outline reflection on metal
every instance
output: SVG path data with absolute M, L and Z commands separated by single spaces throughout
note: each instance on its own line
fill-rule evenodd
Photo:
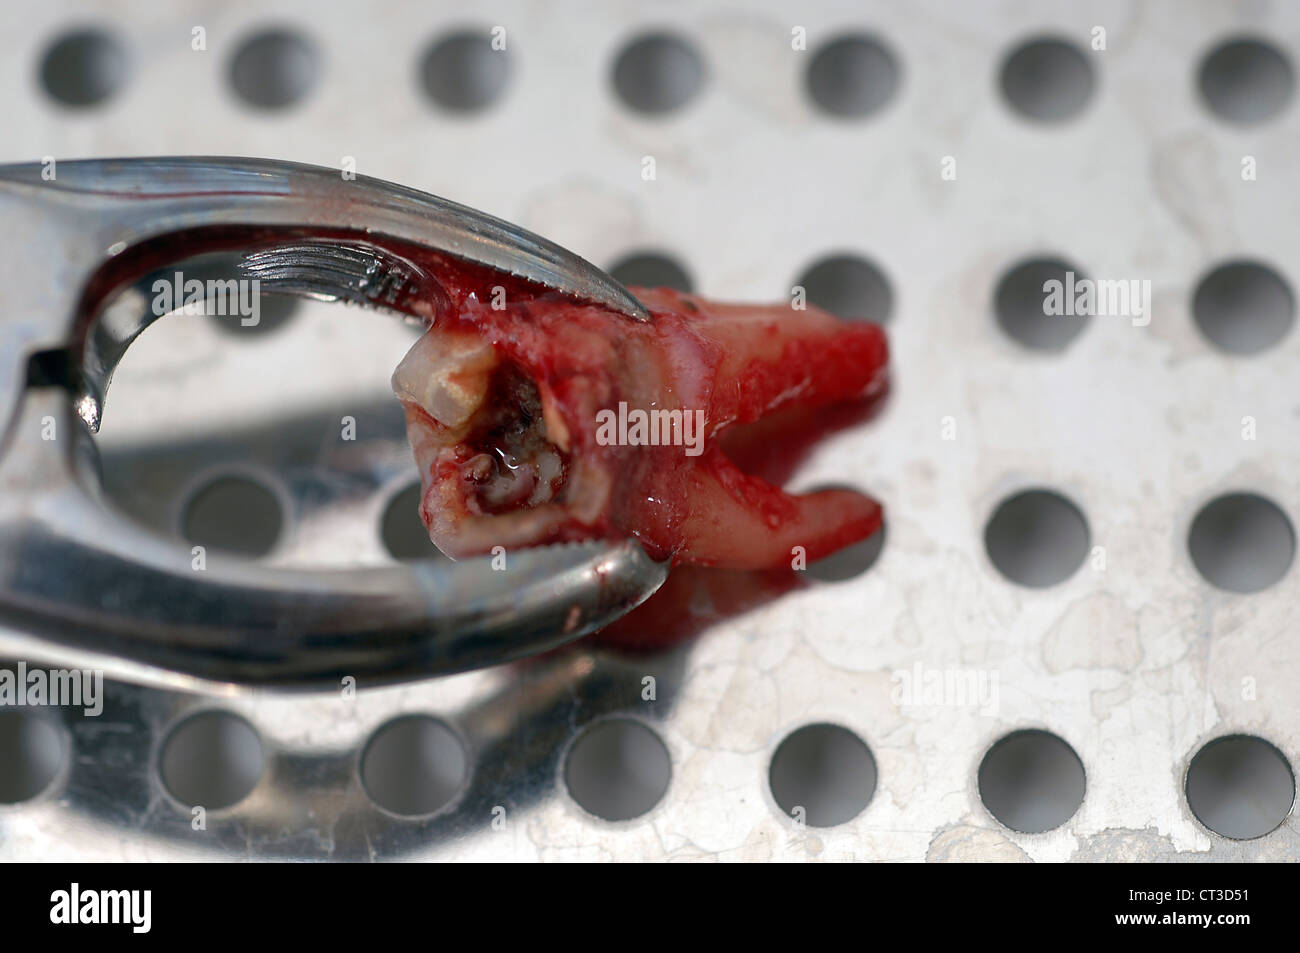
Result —
M 1300 125 L 1282 118 L 1242 133 L 1197 101 L 1198 58 L 1230 34 L 1296 35 L 1300 6 L 1249 7 L 1153 0 L 1109 23 L 1109 50 L 1094 53 L 1079 32 L 1078 2 L 1040 2 L 1029 25 L 1020 7 L 991 4 L 873 4 L 869 23 L 833 3 L 809 7 L 807 52 L 791 51 L 789 15 L 777 4 L 683 6 L 673 26 L 697 44 L 709 72 L 700 96 L 660 121 L 626 112 L 603 67 L 636 30 L 618 4 L 595 5 L 579 23 L 526 0 L 493 6 L 521 53 L 514 81 L 488 112 L 454 123 L 432 115 L 416 84 L 399 84 L 443 24 L 430 21 L 426 4 L 395 3 L 393 21 L 422 25 L 406 39 L 358 37 L 351 6 L 301 2 L 299 20 L 349 64 L 345 85 L 326 63 L 331 95 L 309 96 L 270 123 L 240 114 L 216 69 L 195 80 L 194 53 L 158 25 L 132 24 L 154 76 L 184 78 L 188 117 L 159 123 L 165 83 L 131 87 L 108 111 L 67 120 L 17 87 L 10 149 L 75 155 L 204 149 L 217 121 L 229 152 L 335 157 L 342 143 L 364 143 L 363 169 L 496 212 L 605 265 L 641 247 L 664 248 L 714 297 L 781 300 L 807 264 L 842 250 L 876 262 L 893 290 L 894 392 L 878 418 L 822 447 L 798 476 L 797 489 L 850 480 L 884 501 L 890 536 L 865 574 L 809 587 L 718 625 L 670 654 L 622 655 L 581 643 L 524 663 L 355 694 L 193 693 L 114 685 L 100 719 L 67 716 L 71 757 L 39 799 L 0 810 L 3 859 L 297 858 L 1045 860 L 1295 860 L 1300 854 L 1295 816 L 1255 841 L 1216 837 L 1187 808 L 1183 782 L 1193 755 L 1220 734 L 1259 735 L 1300 765 L 1300 567 L 1258 594 L 1222 593 L 1201 578 L 1186 549 L 1189 526 L 1205 503 L 1228 492 L 1257 492 L 1300 519 L 1300 441 L 1294 440 L 1296 333 L 1247 360 L 1226 358 L 1198 329 L 1190 310 L 1199 278 L 1223 260 L 1265 257 L 1294 285 L 1300 275 L 1300 217 L 1286 214 L 1300 170 Z M 293 502 L 271 568 L 391 566 L 378 535 L 385 503 L 415 476 L 385 378 L 410 341 L 396 322 L 351 338 L 330 323 L 333 306 L 309 304 L 276 335 L 250 341 L 171 318 L 148 330 L 124 357 L 99 439 L 108 496 L 123 521 L 168 533 L 193 481 L 238 466 L 263 475 Z M 1150 326 L 1097 316 L 1058 354 L 1030 352 L 997 324 L 997 280 L 1018 261 L 1055 255 L 1094 277 L 1150 277 L 1154 293 Z M 462 736 L 471 761 L 467 789 L 436 817 L 398 820 L 370 804 L 357 778 L 360 753 L 374 729 L 405 712 L 436 715 Z M 673 761 L 665 798 L 643 818 L 612 824 L 590 818 L 563 791 L 563 754 L 584 725 L 609 714 L 637 717 L 661 735 Z M 242 714 L 262 735 L 268 767 L 247 800 L 207 816 L 206 831 L 162 789 L 155 770 L 162 737 L 187 712 L 216 707 Z M 1088 777 L 1083 805 L 1060 829 L 1024 836 L 1001 826 L 981 804 L 976 777 L 983 753 L 1008 732 L 1029 727 L 1057 734 L 1076 751 Z M 796 828 L 767 788 L 772 752 L 802 724 L 841 724 L 867 743 L 877 768 L 876 791 L 863 811 L 837 828 Z M 1028 487 L 1050 487 L 1078 505 L 1101 552 L 1058 586 L 1022 589 L 1000 575 L 984 550 L 984 526 L 999 502 Z M 998 65 L 1031 31 L 1076 37 L 1098 75 L 1092 100 L 1076 119 L 1047 127 L 1012 112 L 998 91 Z M 0 351 L 0 421 L 13 424 L 24 367 L 16 355 L 59 346 L 59 337 L 23 317 L 70 312 L 68 272 L 39 288 L 22 279 L 51 271 L 49 221 L 10 226 L 23 237 L 0 258 L 11 338 Z M 898 58 L 901 80 L 892 100 L 863 120 L 829 119 L 805 98 L 805 68 L 819 43 L 859 29 L 878 34 Z M 997 680 L 997 705 L 952 695 L 900 697 L 900 674 Z M 69 9 L 52 2 L 0 30 L 18 51 L 65 27 Z M 244 393 L 254 377 L 267 395 L 291 382 L 312 399 L 287 411 Z M 339 415 L 357 416 L 358 442 L 337 444 Z M 1257 182 L 1239 176 L 1244 150 L 1260 159 Z M 351 372 L 373 360 L 374 389 L 364 392 Z M 87 254 L 101 254 L 113 237 L 86 233 Z M 658 181 L 640 178 L 643 156 L 657 157 Z M 1241 440 L 1243 416 L 1258 421 L 1258 440 Z M 154 334 L 167 362 L 143 363 Z

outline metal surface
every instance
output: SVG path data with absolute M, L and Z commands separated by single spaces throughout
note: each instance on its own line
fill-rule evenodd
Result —
M 1 259 L 12 312 L 5 327 L 5 377 L 0 380 L 0 418 L 9 418 L 26 359 L 37 350 L 66 346 L 76 331 L 86 287 L 113 260 L 151 242 L 171 242 L 179 258 L 183 235 L 197 229 L 231 228 L 247 232 L 250 242 L 258 229 L 304 229 L 308 234 L 342 228 L 394 238 L 460 257 L 646 319 L 645 309 L 599 269 L 545 239 L 473 209 L 402 186 L 295 163 L 223 157 L 164 158 L 66 161 L 50 166 L 29 162 L 0 168 L 0 189 L 5 217 L 15 229 Z M 144 310 L 102 346 L 93 338 L 84 366 L 89 403 L 83 411 L 92 427 L 98 427 L 99 408 L 114 366 L 127 345 L 156 315 Z M 332 274 L 339 287 L 329 286 L 324 291 L 352 298 L 359 290 Z M 421 294 L 420 270 L 412 266 L 405 275 L 413 296 Z
M 889 539 L 865 575 L 809 588 L 718 625 L 668 655 L 627 656 L 583 645 L 540 662 L 348 696 L 205 696 L 117 687 L 99 719 L 64 713 L 72 753 L 44 795 L 0 811 L 0 853 L 9 858 L 319 858 L 1044 860 L 1297 859 L 1296 815 L 1262 839 L 1235 842 L 1209 832 L 1188 810 L 1182 780 L 1192 757 L 1208 739 L 1237 732 L 1264 737 L 1300 765 L 1300 568 L 1252 596 L 1221 592 L 1200 577 L 1187 552 L 1188 529 L 1202 503 L 1228 489 L 1251 489 L 1300 514 L 1296 333 L 1249 361 L 1223 355 L 1200 335 L 1189 312 L 1199 277 L 1218 261 L 1261 256 L 1294 281 L 1300 273 L 1299 143 L 1294 104 L 1281 119 L 1245 130 L 1214 118 L 1196 96 L 1195 68 L 1209 46 L 1239 31 L 1270 35 L 1294 57 L 1300 10 L 1289 4 L 1140 3 L 814 3 L 792 15 L 770 6 L 499 3 L 482 19 L 507 26 L 514 74 L 502 100 L 484 113 L 448 116 L 423 99 L 414 68 L 426 44 L 464 17 L 394 2 L 383 16 L 402 30 L 362 31 L 352 8 L 302 2 L 276 14 L 314 40 L 325 66 L 304 102 L 272 117 L 247 111 L 225 86 L 229 48 L 266 16 L 256 4 L 170 5 L 166 15 L 118 4 L 135 71 L 127 90 L 100 112 L 69 115 L 43 101 L 32 77 L 41 41 L 99 8 L 41 4 L 7 28 L 14 55 L 2 68 L 13 128 L 3 158 L 186 151 L 276 155 L 327 164 L 354 155 L 365 172 L 493 210 L 604 265 L 639 248 L 667 249 L 693 273 L 697 290 L 719 298 L 782 299 L 810 261 L 846 249 L 876 260 L 892 286 L 893 395 L 876 420 L 826 443 L 799 473 L 796 488 L 848 480 L 883 500 Z M 273 336 L 243 342 L 195 321 L 150 330 L 123 359 L 100 441 L 117 504 L 166 524 L 202 475 L 223 467 L 257 472 L 297 503 L 272 561 L 383 562 L 379 518 L 401 472 L 385 469 L 371 496 L 332 510 L 284 438 L 236 454 L 227 438 L 272 416 L 250 383 L 294 368 L 297 388 L 275 404 L 278 414 L 318 409 L 322 421 L 378 401 L 403 342 L 346 336 L 328 308 L 309 306 Z M 1099 276 L 1151 278 L 1156 298 L 1150 326 L 1097 316 L 1062 354 L 1030 353 L 1002 332 L 991 310 L 999 275 L 1021 258 L 1054 253 Z M 798 828 L 774 802 L 766 780 L 773 751 L 792 730 L 815 721 L 845 725 L 872 749 L 879 779 L 867 808 L 837 828 Z M 470 756 L 469 781 L 435 818 L 401 821 L 375 804 L 359 779 L 362 750 L 377 727 L 402 713 L 426 713 L 449 722 Z M 1058 830 L 1020 835 L 998 824 L 981 803 L 976 776 L 984 752 L 1009 730 L 1049 730 L 1075 749 L 1088 777 L 1083 806 Z M 215 708 L 243 714 L 262 737 L 268 766 L 246 800 L 209 814 L 204 832 L 158 779 L 162 739 L 184 713 Z M 562 765 L 584 725 L 619 714 L 653 727 L 671 753 L 672 782 L 649 815 L 613 824 L 587 815 L 566 792 Z M 1075 501 L 1105 556 L 1053 588 L 1025 589 L 1000 576 L 983 547 L 985 524 L 1001 500 L 1025 486 L 1047 486 Z M 1018 118 L 998 93 L 998 64 L 1014 42 L 1034 33 L 1066 34 L 1084 48 L 1095 24 L 1108 27 L 1109 49 L 1092 55 L 1098 87 L 1081 117 L 1046 128 Z M 880 112 L 858 122 L 824 117 L 804 94 L 808 55 L 790 49 L 791 26 L 806 26 L 810 45 L 859 27 L 883 37 L 902 66 L 897 92 Z M 667 24 L 692 40 L 708 67 L 704 92 L 680 112 L 648 119 L 623 107 L 608 79 L 614 54 L 629 37 Z M 996 675 L 997 705 L 899 702 L 900 673 Z M 335 454 L 301 418 L 284 434 L 313 435 L 317 472 L 335 472 Z M 161 447 L 184 439 L 189 466 L 160 464 Z M 181 41 L 196 22 L 208 27 L 206 54 Z M 377 436 L 364 452 L 377 462 L 401 459 Z M 1240 178 L 1244 155 L 1258 159 L 1258 180 Z M 957 157 L 957 179 L 941 179 L 942 157 Z M 1245 416 L 1257 422 L 1257 440 L 1241 439 Z M 656 157 L 656 178 L 642 178 L 644 156 Z
M 39 164 L 0 167 L 0 204 L 14 229 L 14 261 L 30 267 L 29 255 L 48 263 L 45 273 L 8 272 L 12 312 L 0 329 L 9 366 L 10 411 L 0 475 L 6 490 L 0 508 L 0 616 L 10 637 L 0 636 L 0 653 L 72 665 L 92 651 L 109 674 L 185 685 L 186 679 L 284 687 L 334 686 L 346 675 L 366 684 L 453 673 L 550 649 L 606 625 L 654 592 L 666 574 L 634 544 L 598 544 L 516 554 L 509 573 L 494 571 L 490 559 L 298 573 L 215 559 L 198 564 L 189 548 L 154 539 L 103 509 L 84 470 L 87 445 L 78 416 L 95 431 L 113 371 L 132 340 L 162 315 L 130 293 L 132 282 L 183 264 L 193 250 L 205 250 L 194 230 L 234 227 L 226 242 L 238 251 L 240 235 L 271 227 L 356 229 L 362 236 L 418 238 L 433 249 L 494 266 L 510 257 L 513 270 L 568 292 L 584 290 L 620 306 L 630 300 L 626 292 L 589 264 L 526 231 L 446 201 L 372 180 L 343 181 L 331 171 L 275 162 L 199 158 L 66 162 L 48 183 Z M 388 255 L 357 243 L 330 252 L 331 269 L 321 269 L 324 241 L 295 259 L 314 266 L 313 292 L 351 300 L 366 289 L 357 281 Z M 14 393 L 37 350 L 66 353 L 67 380 Z M 107 279 L 106 270 L 160 239 L 167 251 Z M 428 278 L 412 265 L 402 280 L 404 294 L 429 298 Z

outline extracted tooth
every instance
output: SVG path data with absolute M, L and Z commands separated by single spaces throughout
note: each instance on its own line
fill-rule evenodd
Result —
M 428 349 L 414 348 L 395 379 L 399 395 L 407 400 L 408 432 L 422 476 L 422 517 L 433 541 L 452 557 L 490 553 L 493 549 L 632 535 L 654 559 L 736 570 L 790 570 L 794 556 L 813 561 L 873 535 L 883 525 L 880 504 L 856 490 L 833 489 L 795 495 L 733 461 L 719 434 L 729 426 L 738 449 L 763 447 L 762 461 L 778 459 L 782 449 L 762 444 L 790 440 L 789 459 L 797 460 L 838 409 L 860 415 L 870 408 L 863 396 L 884 388 L 888 345 L 880 328 L 866 322 L 844 322 L 814 307 L 716 303 L 661 287 L 635 291 L 654 313 L 654 323 L 636 326 L 618 313 L 550 295 L 510 302 L 503 310 L 469 297 L 427 331 Z M 656 440 L 634 438 L 630 425 L 609 434 L 605 420 L 616 408 L 669 421 Z M 414 371 L 437 378 L 428 391 L 406 376 Z M 491 344 L 497 363 L 465 340 L 466 336 Z M 746 465 L 760 456 L 752 452 L 739 458 Z

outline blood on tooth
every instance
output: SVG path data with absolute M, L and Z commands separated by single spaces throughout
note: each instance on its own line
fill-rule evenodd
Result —
M 404 361 L 393 382 L 400 398 L 424 409 L 407 417 L 425 484 L 423 511 L 433 540 L 453 555 L 469 555 L 501 533 L 537 543 L 634 535 L 653 556 L 687 563 L 748 569 L 787 566 L 792 539 L 815 558 L 865 538 L 880 526 L 880 507 L 867 497 L 846 490 L 798 497 L 738 469 L 718 446 L 718 438 L 732 425 L 751 425 L 779 411 L 859 401 L 886 386 L 887 348 L 882 330 L 864 322 L 844 323 L 819 310 L 718 304 L 667 289 L 633 289 L 655 316 L 648 324 L 634 324 L 616 313 L 550 294 L 516 295 L 507 309 L 492 309 L 473 294 L 447 294 L 456 307 L 432 326 L 422 353 L 437 352 L 435 387 L 410 379 L 421 363 Z M 629 446 L 597 440 L 598 414 L 621 405 L 647 411 L 701 413 L 703 449 L 669 445 Z M 472 460 L 475 478 L 448 483 L 440 459 Z M 449 406 L 444 421 L 431 406 Z

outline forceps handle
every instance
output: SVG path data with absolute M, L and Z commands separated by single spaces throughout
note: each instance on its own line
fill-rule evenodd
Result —
M 509 661 L 555 648 L 614 621 L 652 594 L 666 578 L 667 565 L 653 561 L 633 539 L 548 547 L 507 552 L 503 570 L 488 557 L 457 562 L 409 562 L 383 568 L 313 572 L 268 567 L 209 555 L 200 569 L 188 547 L 153 536 L 105 507 L 85 487 L 72 441 L 31 439 L 8 446 L 0 470 L 0 655 L 103 670 L 111 676 L 174 688 L 257 687 L 329 689 L 349 675 L 361 683 L 378 684 L 453 673 Z M 78 430 L 66 393 L 51 386 L 28 392 L 18 433 L 39 435 L 44 418 L 55 415 L 66 433 Z

